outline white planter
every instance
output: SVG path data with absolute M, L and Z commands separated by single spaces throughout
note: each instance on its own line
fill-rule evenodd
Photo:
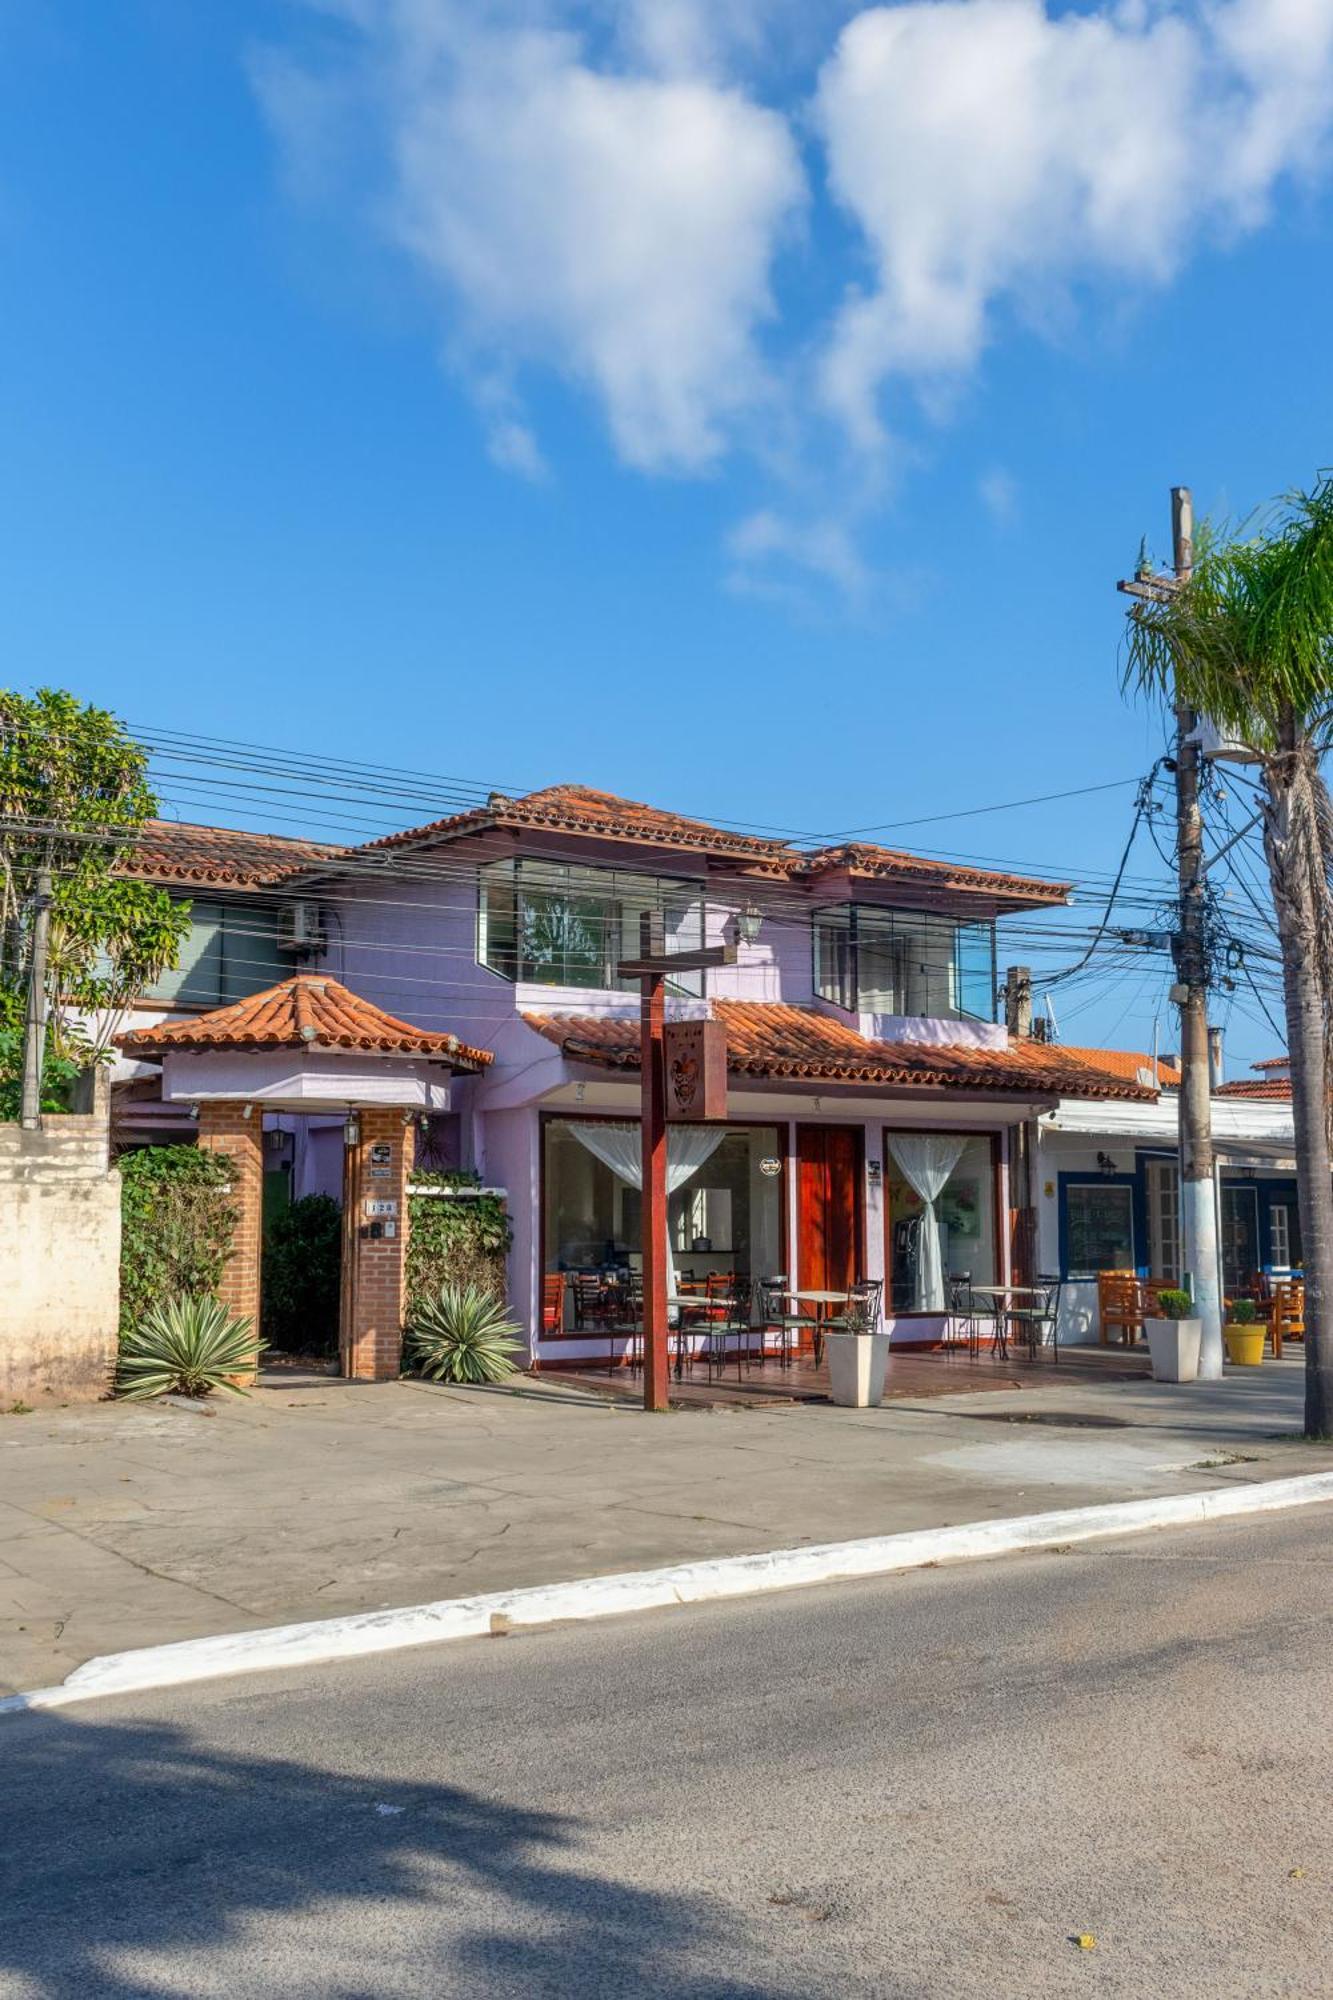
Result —
M 867 1333 L 829 1332 L 824 1339 L 828 1365 L 831 1399 L 837 1405 L 858 1408 L 878 1406 L 882 1400 L 890 1341 L 888 1333 Z
M 1198 1375 L 1202 1334 L 1202 1320 L 1195 1318 L 1176 1321 L 1147 1317 L 1145 1327 L 1150 1352 L 1153 1378 L 1159 1381 L 1186 1382 L 1195 1380 Z

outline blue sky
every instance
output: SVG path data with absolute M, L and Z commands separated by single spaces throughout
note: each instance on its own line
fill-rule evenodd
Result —
M 1328 460 L 1333 6 L 1329 0 L 1221 0 L 1214 7 L 1043 10 L 1026 0 L 862 10 L 819 0 L 627 1 L 334 0 L 180 6 L 179 0 L 9 0 L 0 10 L 0 634 L 10 681 L 67 685 L 137 721 L 523 786 L 570 777 L 712 816 L 827 835 L 1087 786 L 1089 797 L 886 833 L 889 840 L 1094 876 L 1114 869 L 1131 813 L 1133 780 L 1160 749 L 1160 725 L 1117 692 L 1122 605 L 1113 591 L 1145 532 L 1164 547 L 1169 485 L 1190 481 L 1200 510 L 1239 516 Z M 1172 1038 L 1160 962 L 1080 996 L 1068 1039 Z M 1274 1037 L 1242 993 L 1230 1026 L 1237 1061 L 1266 1053 Z

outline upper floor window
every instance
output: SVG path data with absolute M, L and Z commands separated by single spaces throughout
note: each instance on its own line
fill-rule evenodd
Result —
M 280 951 L 277 941 L 277 913 L 274 907 L 248 906 L 194 899 L 191 903 L 189 932 L 183 942 L 176 967 L 163 973 L 142 997 L 153 1000 L 212 1008 L 250 996 L 280 981 L 292 971 L 292 962 Z
M 989 1021 L 994 1018 L 995 982 L 994 925 L 990 922 L 965 922 L 947 915 L 886 910 L 852 904 L 820 912 L 814 919 L 814 977 L 817 994 L 848 1011 L 936 1018 L 966 1017 Z
M 696 883 L 521 858 L 484 867 L 480 875 L 478 960 L 490 970 L 511 981 L 566 987 L 637 990 L 637 981 L 620 981 L 615 970 L 621 960 L 639 954 L 641 914 L 662 911 L 668 951 L 700 948 L 704 932 L 703 897 Z M 698 994 L 702 990 L 701 975 L 694 971 L 671 983 L 671 990 Z

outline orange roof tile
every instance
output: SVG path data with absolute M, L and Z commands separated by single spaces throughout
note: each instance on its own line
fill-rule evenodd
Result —
M 338 847 L 276 835 L 210 826 L 157 820 L 148 822 L 138 837 L 134 854 L 120 864 L 117 872 L 157 882 L 234 887 L 256 887 L 276 884 L 293 872 L 346 851 Z
M 809 883 L 836 873 L 930 892 L 971 894 L 1018 908 L 1067 903 L 1071 885 L 919 857 L 863 842 L 800 850 L 788 840 L 740 833 L 582 785 L 561 783 L 515 798 L 497 793 L 483 806 L 367 843 L 371 849 L 426 845 L 495 827 L 545 829 L 695 852 L 743 864 L 749 872 L 776 880 Z
M 1280 1056 L 1261 1060 L 1251 1065 L 1252 1069 L 1258 1072 L 1262 1072 L 1288 1068 L 1290 1063 L 1290 1057 L 1284 1054 Z
M 1123 1079 L 1138 1082 L 1140 1071 L 1153 1072 L 1154 1057 L 1148 1052 L 1097 1049 L 1059 1044 L 1063 1052 L 1083 1062 Z M 1175 1088 L 1179 1086 L 1181 1072 L 1178 1062 L 1159 1056 L 1157 1060 L 1157 1080 L 1159 1088 Z
M 1220 1097 L 1268 1102 L 1291 1102 L 1293 1093 L 1290 1080 L 1278 1078 L 1239 1079 L 1221 1085 L 1214 1094 Z
M 871 1041 L 836 1019 L 811 1009 L 776 1003 L 716 1001 L 712 1010 L 726 1028 L 729 1072 L 763 1078 L 941 1088 L 1151 1101 L 1154 1091 L 1072 1058 L 1066 1050 L 1033 1041 L 1000 1048 Z M 561 1047 L 570 1058 L 615 1068 L 639 1068 L 638 1018 L 524 1014 L 527 1024 Z
M 224 1050 L 335 1049 L 445 1057 L 461 1069 L 475 1069 L 492 1063 L 491 1052 L 463 1044 L 456 1035 L 418 1029 L 380 1010 L 333 979 L 317 973 L 299 973 L 267 990 L 199 1017 L 160 1023 L 120 1035 L 118 1045 L 131 1054 L 161 1054 L 182 1050 Z
M 135 857 L 123 871 L 152 880 L 238 888 L 272 886 L 295 880 L 326 863 L 334 874 L 339 862 L 388 851 L 423 848 L 493 828 L 569 833 L 696 854 L 738 867 L 754 878 L 813 888 L 845 876 L 918 898 L 967 897 L 985 914 L 1066 904 L 1071 885 L 918 856 L 861 842 L 801 850 L 787 840 L 734 831 L 581 785 L 562 783 L 514 799 L 495 793 L 487 804 L 351 848 L 223 828 L 155 820 L 144 830 Z

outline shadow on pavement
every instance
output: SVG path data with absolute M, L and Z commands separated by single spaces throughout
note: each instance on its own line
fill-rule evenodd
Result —
M 316 1992 L 341 1999 L 384 1992 L 655 1995 L 674 2000 L 797 2000 L 803 1988 L 766 1973 L 762 1985 L 706 1968 L 739 1947 L 752 1965 L 770 1941 L 739 1936 L 736 1912 L 669 1892 L 608 1879 L 578 1864 L 585 1826 L 573 1817 L 514 1806 L 447 1785 L 367 1778 L 274 1757 L 221 1752 L 175 1726 L 137 1722 L 72 1723 L 61 1716 L 29 1714 L 0 1724 L 0 1991 L 46 1999 L 177 2000 L 201 1991 Z M 337 1957 L 337 1937 L 365 1940 L 385 1973 L 368 1979 Z M 427 1724 L 435 1736 L 468 1723 L 446 1711 Z M 410 1965 L 405 1990 L 394 1975 L 396 1933 Z M 233 1982 L 227 1945 L 243 1947 L 244 1969 Z M 256 1731 L 271 1710 L 254 1703 Z

